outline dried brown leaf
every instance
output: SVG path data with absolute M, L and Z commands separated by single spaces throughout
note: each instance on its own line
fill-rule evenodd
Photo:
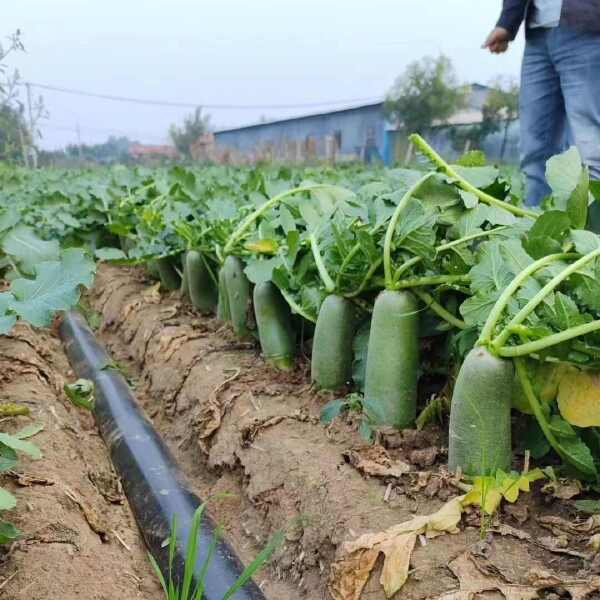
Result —
M 329 584 L 329 590 L 332 600 L 359 600 L 379 555 L 379 551 L 375 550 L 363 549 L 349 555 L 334 563 L 331 568 Z
M 348 451 L 343 455 L 350 464 L 363 474 L 378 477 L 400 477 L 410 471 L 410 465 L 398 460 L 392 460 L 387 451 L 381 445 L 370 445 Z
M 431 538 L 448 533 L 457 533 L 462 513 L 462 502 L 465 496 L 459 496 L 449 501 L 436 512 L 430 515 L 416 516 L 405 522 L 381 532 L 364 534 L 355 540 L 346 542 L 340 547 L 340 557 L 333 563 L 329 583 L 330 592 L 335 600 L 355 600 L 361 595 L 335 596 L 340 590 L 362 590 L 375 563 L 374 559 L 366 576 L 364 570 L 355 573 L 355 565 L 363 559 L 365 552 L 374 552 L 376 557 L 381 553 L 385 555 L 381 582 L 388 598 L 396 593 L 404 584 L 407 578 L 411 556 L 417 536 L 424 535 Z

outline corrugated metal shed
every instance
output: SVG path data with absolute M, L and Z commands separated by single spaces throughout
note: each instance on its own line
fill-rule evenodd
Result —
M 318 158 L 377 160 L 383 160 L 385 130 L 386 126 L 382 102 L 370 104 L 333 111 L 290 118 L 236 128 L 215 131 L 215 141 L 218 147 L 231 153 L 252 160 L 263 158 L 270 158 L 295 161 Z
M 278 160 L 288 162 L 301 162 L 315 160 L 346 161 L 351 160 L 362 160 L 367 162 L 384 161 L 387 165 L 403 159 L 406 152 L 406 136 L 395 129 L 385 118 L 383 101 L 374 103 L 233 128 L 217 130 L 214 134 L 214 147 L 211 151 L 211 158 L 223 162 L 255 162 L 259 160 Z M 486 86 L 476 83 L 471 85 L 467 105 L 447 122 L 451 126 L 467 126 L 480 122 L 483 117 L 483 108 L 490 89 Z M 484 148 L 492 160 L 503 159 L 513 161 L 517 160 L 518 128 L 514 123 L 510 128 L 506 145 L 502 141 L 503 134 L 495 134 L 484 141 Z M 456 152 L 451 143 L 448 126 L 436 125 L 430 132 L 428 137 L 445 155 L 454 156 Z M 506 146 L 504 156 L 500 157 L 502 145 Z

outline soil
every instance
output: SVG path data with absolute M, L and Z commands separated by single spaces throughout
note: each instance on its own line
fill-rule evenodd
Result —
M 0 336 L 0 402 L 15 402 L 30 408 L 30 415 L 3 420 L 2 430 L 10 433 L 33 423 L 43 424 L 43 430 L 29 440 L 41 449 L 43 457 L 37 461 L 21 456 L 15 471 L 2 474 L 0 485 L 13 493 L 17 499 L 17 507 L 9 513 L 3 513 L 3 518 L 10 520 L 22 531 L 21 538 L 0 550 L 0 598 L 19 600 L 79 599 L 94 600 L 159 600 L 162 596 L 150 567 L 133 518 L 109 459 L 106 449 L 95 428 L 92 416 L 71 406 L 62 392 L 64 381 L 74 379 L 57 337 L 49 330 L 34 330 L 19 324 L 9 336 Z
M 210 502 L 212 515 L 224 525 L 225 535 L 245 563 L 251 561 L 275 530 L 286 529 L 285 543 L 257 578 L 269 600 L 326 599 L 333 593 L 342 544 L 366 533 L 376 533 L 420 515 L 429 515 L 461 492 L 445 469 L 446 443 L 443 431 L 431 426 L 422 431 L 380 432 L 374 445 L 366 445 L 359 435 L 357 417 L 348 415 L 325 428 L 319 421 L 320 408 L 335 396 L 316 392 L 310 385 L 308 360 L 301 355 L 293 372 L 284 374 L 266 366 L 255 343 L 240 343 L 222 323 L 195 313 L 177 292 L 165 293 L 139 269 L 103 265 L 88 301 L 100 316 L 98 333 L 131 381 L 137 397 L 173 451 L 201 498 L 228 491 L 234 496 Z M 600 521 L 576 514 L 571 502 L 540 491 L 543 483 L 536 483 L 533 492 L 502 509 L 482 530 L 480 514 L 475 508 L 464 513 L 458 533 L 428 540 L 421 536 L 411 557 L 409 580 L 394 598 L 594 598 L 600 563 L 586 544 L 600 529 Z M 381 557 L 361 597 L 378 600 L 386 598 L 379 582 Z M 351 600 L 359 595 L 339 594 L 334 597 Z
M 443 430 L 430 426 L 423 431 L 379 432 L 373 445 L 365 444 L 358 433 L 358 417 L 347 415 L 325 428 L 319 421 L 320 408 L 334 395 L 316 392 L 310 384 L 308 359 L 301 355 L 292 373 L 279 373 L 265 364 L 255 343 L 240 342 L 217 320 L 199 315 L 176 293 L 165 294 L 138 269 L 102 266 L 88 300 L 97 313 L 88 315 L 132 385 L 138 399 L 171 448 L 198 494 L 204 498 L 228 491 L 232 496 L 211 499 L 210 512 L 224 526 L 224 534 L 244 562 L 250 563 L 275 530 L 286 530 L 285 542 L 269 564 L 256 578 L 269 600 L 386 598 L 379 581 L 383 561 L 380 557 L 363 592 L 340 592 L 339 577 L 343 544 L 365 534 L 377 534 L 419 515 L 428 515 L 462 492 L 445 469 L 446 441 Z M 10 336 L 0 336 L 0 402 L 17 402 L 29 407 L 31 415 L 3 420 L 3 431 L 12 432 L 32 423 L 44 424 L 43 430 L 30 439 L 44 452 L 39 461 L 22 457 L 15 471 L 1 474 L 1 484 L 18 498 L 17 508 L 6 515 L 23 532 L 18 540 L 0 549 L 0 598 L 23 599 L 157 600 L 162 597 L 133 518 L 90 414 L 69 404 L 62 391 L 64 382 L 75 379 L 54 331 L 17 326 Z M 561 482 L 549 490 L 540 482 L 513 504 L 506 504 L 482 530 L 479 511 L 471 509 L 464 514 L 457 533 L 428 540 L 420 536 L 411 557 L 408 581 L 393 598 L 463 600 L 469 598 L 600 599 L 600 557 L 592 548 L 600 544 L 600 518 L 577 514 L 570 499 L 581 490 L 571 482 Z

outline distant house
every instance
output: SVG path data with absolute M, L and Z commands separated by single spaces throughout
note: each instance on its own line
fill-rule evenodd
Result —
M 469 125 L 479 123 L 483 120 L 483 111 L 490 89 L 489 87 L 478 83 L 468 85 L 469 91 L 466 101 L 465 106 L 448 119 L 445 123 L 438 122 L 434 122 L 434 127 L 445 124 L 454 125 Z
M 198 140 L 199 156 L 220 162 L 243 163 L 252 163 L 262 160 L 277 160 L 287 162 L 304 162 L 314 160 L 326 160 L 332 162 L 359 160 L 367 162 L 383 162 L 390 164 L 403 157 L 402 143 L 404 136 L 385 118 L 383 101 L 340 109 L 216 131 L 211 139 Z M 468 126 L 483 120 L 483 108 L 490 89 L 486 86 L 472 83 L 466 106 L 448 120 L 447 125 Z M 432 135 L 439 136 L 438 129 L 445 129 L 444 124 L 436 123 Z
M 129 147 L 129 153 L 132 158 L 137 160 L 144 159 L 175 159 L 178 157 L 178 153 L 175 147 L 168 145 L 152 145 L 133 143 Z
M 347 161 L 352 160 L 382 160 L 385 141 L 385 120 L 382 101 L 372 104 L 267 122 L 236 128 L 220 130 L 214 133 L 215 143 L 219 153 L 224 159 L 233 162 L 255 162 L 261 160 L 280 160 L 290 162 L 301 162 L 313 160 Z

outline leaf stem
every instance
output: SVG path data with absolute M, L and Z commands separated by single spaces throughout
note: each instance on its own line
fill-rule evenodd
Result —
M 262 205 L 247 216 L 238 226 L 231 235 L 223 250 L 225 255 L 229 254 L 235 245 L 257 219 L 284 199 L 297 193 L 308 192 L 318 189 L 335 187 L 328 184 L 312 184 L 298 187 L 285 191 L 275 196 L 267 201 Z
M 494 305 L 485 323 L 480 335 L 477 345 L 487 345 L 491 342 L 491 337 L 504 309 L 517 289 L 524 283 L 527 278 L 537 271 L 551 263 L 576 256 L 572 254 L 553 254 L 544 257 L 534 262 L 520 272 L 504 290 Z
M 361 294 L 364 290 L 369 281 L 375 273 L 380 266 L 382 262 L 382 258 L 379 258 L 370 266 L 367 272 L 363 278 L 358 288 L 354 291 L 349 293 L 343 294 L 345 298 L 354 298 Z
M 321 255 L 316 235 L 313 231 L 309 237 L 311 249 L 317 269 L 327 292 L 330 294 L 334 292 L 336 287 L 334 282 L 329 273 Z
M 512 205 L 504 201 L 498 199 L 478 189 L 457 173 L 427 142 L 419 134 L 412 134 L 409 139 L 421 152 L 443 172 L 449 177 L 456 182 L 459 187 L 465 191 L 472 193 L 478 197 L 480 201 L 491 206 L 495 206 L 520 217 L 529 217 L 535 219 L 540 215 L 537 212 Z
M 292 296 L 288 292 L 281 288 L 279 290 L 283 297 L 291 308 L 292 312 L 301 316 L 305 319 L 313 323 L 316 323 L 316 318 L 312 315 L 304 310 L 301 306 L 296 303 Z
M 432 276 L 427 276 L 403 280 L 395 283 L 391 289 L 395 290 L 434 285 L 461 283 L 468 283 L 472 280 L 469 275 L 434 275 Z
M 402 274 L 423 260 L 421 256 L 414 256 L 403 263 L 395 272 L 393 278 L 394 283 L 400 280 Z
M 339 288 L 341 285 L 341 280 L 346 268 L 348 265 L 360 250 L 361 246 L 360 243 L 356 243 L 349 252 L 343 260 L 337 275 L 336 278 L 336 288 Z
M 455 327 L 459 329 L 466 329 L 467 327 L 466 323 L 462 320 L 457 318 L 448 311 L 429 294 L 422 290 L 416 289 L 412 292 L 418 297 L 434 312 L 441 318 Z
M 436 255 L 442 252 L 444 252 L 469 241 L 479 238 L 494 235 L 509 228 L 506 226 L 502 226 L 491 230 L 471 234 L 439 246 L 436 251 Z M 395 271 L 394 278 L 394 282 L 398 281 L 400 277 L 406 270 L 422 261 L 424 259 L 418 255 L 408 260 Z
M 600 247 L 582 257 L 578 260 L 567 267 L 549 281 L 521 310 L 517 313 L 503 330 L 491 343 L 494 349 L 498 349 L 504 345 L 510 336 L 510 327 L 521 324 L 538 305 L 557 287 L 565 280 L 579 269 L 600 255 Z
M 593 332 L 600 330 L 600 320 L 596 320 L 589 323 L 573 327 L 552 335 L 530 342 L 513 346 L 502 346 L 498 348 L 494 347 L 497 356 L 506 357 L 519 357 L 543 350 L 550 347 Z
M 419 189 L 434 173 L 430 172 L 418 180 L 406 193 L 402 198 L 396 207 L 388 225 L 385 238 L 384 245 L 383 259 L 386 289 L 393 289 L 394 284 L 391 260 L 391 251 L 393 238 L 398 221 L 400 217 L 401 213 L 408 204 L 413 196 Z

